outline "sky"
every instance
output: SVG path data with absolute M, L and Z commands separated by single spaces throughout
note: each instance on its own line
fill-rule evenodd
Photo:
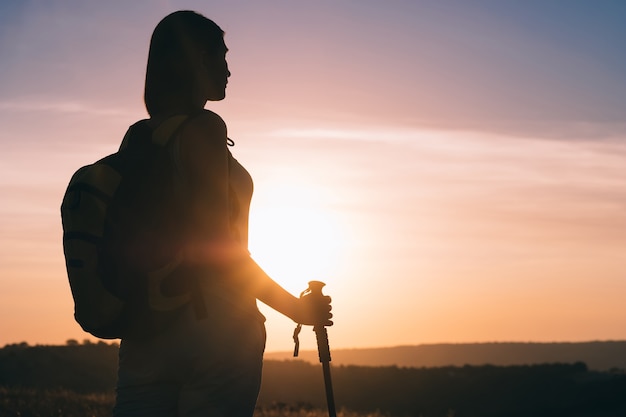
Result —
M 0 2 L 0 346 L 8 343 L 56 344 L 89 338 L 73 320 L 73 306 L 64 264 L 59 204 L 73 171 L 116 150 L 128 125 L 147 116 L 142 101 L 148 43 L 152 30 L 161 18 L 176 9 L 193 9 L 216 21 L 224 29 L 231 75 L 225 101 L 206 105 L 223 117 L 236 144 L 232 152 L 256 181 L 250 220 L 250 249 L 253 257 L 285 288 L 297 295 L 314 279 L 326 282 L 325 292 L 332 296 L 335 324 L 329 331 L 331 349 L 423 344 L 506 341 L 542 342 L 626 339 L 626 49 L 626 3 L 619 0 L 564 0 L 386 1 L 358 0 L 302 2 L 280 1 L 24 1 Z M 260 305 L 268 320 L 267 351 L 292 350 L 292 321 Z M 302 332 L 302 349 L 315 349 L 313 332 Z

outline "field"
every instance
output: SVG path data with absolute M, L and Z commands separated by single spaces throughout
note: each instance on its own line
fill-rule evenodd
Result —
M 50 390 L 27 388 L 14 388 L 0 387 L 0 417 L 7 417 L 79 417 L 99 417 L 110 416 L 114 398 L 112 393 L 93 394 L 95 393 L 81 394 L 69 390 L 59 389 Z
M 589 370 L 584 363 L 552 363 L 537 365 L 500 366 L 491 365 L 420 368 L 389 366 L 374 367 L 341 365 L 333 367 L 332 372 L 336 403 L 342 417 L 626 417 L 626 373 L 620 369 L 604 372 Z M 113 404 L 118 346 L 101 343 L 71 344 L 64 346 L 45 346 L 11 345 L 0 349 L 0 417 L 34 417 L 109 416 Z M 266 360 L 256 417 L 321 417 L 326 415 L 324 387 L 320 366 L 302 361 L 280 361 Z
M 115 397 L 112 393 L 102 394 L 80 394 L 72 391 L 59 389 L 53 390 L 46 390 L 0 387 L 0 417 L 110 417 Z M 324 417 L 328 415 L 326 410 L 319 409 L 303 404 L 290 405 L 278 403 L 266 406 L 258 407 L 255 413 L 255 417 Z M 369 413 L 356 413 L 343 410 L 338 410 L 338 417 L 384 417 L 382 413 L 377 412 Z

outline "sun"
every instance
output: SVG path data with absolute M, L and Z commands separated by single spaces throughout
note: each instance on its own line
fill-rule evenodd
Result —
M 305 289 L 309 280 L 316 280 L 328 282 L 336 273 L 339 259 L 344 248 L 343 227 L 336 212 L 331 208 L 321 189 L 293 183 L 272 183 L 259 195 L 256 191 L 250 215 L 249 248 L 252 256 L 271 277 L 288 290 L 297 293 Z

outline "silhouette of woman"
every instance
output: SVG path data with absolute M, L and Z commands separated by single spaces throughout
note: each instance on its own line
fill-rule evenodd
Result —
M 248 211 L 252 192 L 251 176 L 232 156 L 229 150 L 226 125 L 217 114 L 204 109 L 206 102 L 223 100 L 229 75 L 223 32 L 214 22 L 192 11 L 178 11 L 167 16 L 156 26 L 151 40 L 146 73 L 145 102 L 150 118 L 147 123 L 155 132 L 160 129 L 173 131 L 168 148 L 179 179 L 179 191 L 186 203 L 184 216 L 174 220 L 178 229 L 185 231 L 181 263 L 184 267 L 182 281 L 194 282 L 193 286 L 169 298 L 159 283 L 156 295 L 151 293 L 151 305 L 160 305 L 160 310 L 176 310 L 171 323 L 148 337 L 133 337 L 132 332 L 121 340 L 115 416 L 252 416 L 259 390 L 265 339 L 264 317 L 257 308 L 257 299 L 299 323 L 332 325 L 330 298 L 294 297 L 275 282 L 251 259 L 247 250 Z

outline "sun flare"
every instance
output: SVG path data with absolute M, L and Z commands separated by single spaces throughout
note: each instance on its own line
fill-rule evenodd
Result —
M 268 274 L 287 289 L 294 292 L 304 290 L 309 280 L 329 281 L 336 271 L 340 254 L 344 246 L 342 225 L 336 212 L 325 205 L 321 190 L 311 187 L 305 187 L 301 184 L 273 184 L 260 195 L 256 194 L 250 217 L 250 238 L 249 245 L 252 256 Z

